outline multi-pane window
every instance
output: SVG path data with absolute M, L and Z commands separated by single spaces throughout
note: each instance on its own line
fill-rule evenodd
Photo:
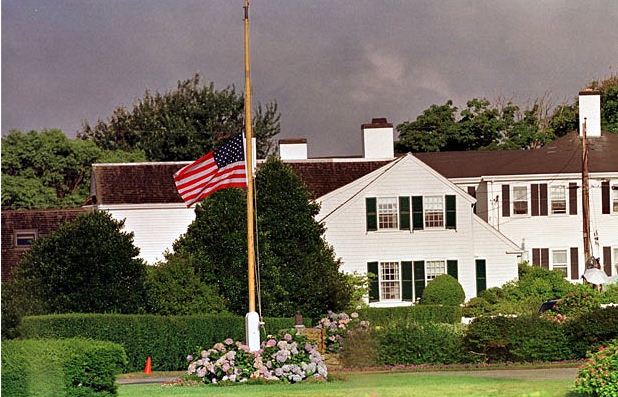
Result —
M 400 269 L 399 262 L 380 262 L 380 290 L 381 300 L 401 300 L 400 289 Z
M 426 278 L 427 282 L 432 280 L 439 275 L 446 273 L 446 265 L 445 261 L 426 261 Z
M 566 214 L 566 190 L 565 186 L 552 186 L 550 191 L 551 207 L 551 214 Z
M 22 231 L 15 231 L 15 247 L 22 248 L 26 248 L 31 246 L 34 241 L 37 237 L 37 232 L 34 230 L 26 230 Z
M 377 202 L 378 218 L 378 225 L 379 229 L 398 229 L 398 199 L 395 197 L 390 197 L 388 198 L 378 198 Z
M 527 186 L 514 186 L 513 189 L 513 214 L 518 215 L 523 215 L 528 214 L 528 203 Z
M 426 228 L 437 228 L 444 227 L 444 200 L 443 196 L 425 196 L 424 199 L 424 220 Z
M 568 250 L 552 250 L 552 270 L 560 270 L 567 278 L 568 274 L 567 251 Z

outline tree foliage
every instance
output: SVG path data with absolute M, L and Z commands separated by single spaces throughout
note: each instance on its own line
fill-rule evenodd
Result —
M 144 159 L 143 153 L 100 149 L 92 142 L 74 139 L 70 139 L 59 130 L 32 131 L 25 133 L 14 130 L 2 139 L 2 209 L 20 209 L 74 207 L 83 204 L 89 194 L 92 163 L 101 162 L 139 161 Z
M 96 211 L 82 215 L 73 220 L 62 225 L 54 232 L 34 242 L 30 251 L 24 255 L 13 272 L 9 286 L 16 302 L 21 303 L 17 308 L 21 314 L 38 314 L 76 312 L 106 312 L 135 313 L 143 307 L 145 292 L 146 265 L 142 260 L 137 258 L 139 251 L 133 244 L 133 233 L 122 232 L 123 222 L 114 220 L 108 213 Z
M 278 160 L 271 158 L 260 167 L 256 177 L 258 234 L 263 314 L 271 316 L 291 316 L 299 309 L 305 316 L 316 318 L 328 310 L 341 310 L 352 298 L 352 292 L 343 274 L 339 272 L 340 263 L 335 259 L 333 250 L 323 239 L 324 227 L 313 219 L 319 210 L 318 205 L 310 201 L 309 192 L 294 172 Z M 174 245 L 175 255 L 182 254 L 192 257 L 203 280 L 217 287 L 229 304 L 230 311 L 241 314 L 247 311 L 246 203 L 245 191 L 235 189 L 227 189 L 216 193 L 205 200 L 196 207 L 196 219 L 185 234 Z
M 244 96 L 238 93 L 233 86 L 217 91 L 212 84 L 200 84 L 200 76 L 196 74 L 191 80 L 179 81 L 175 90 L 164 93 L 146 91 L 143 98 L 139 99 L 130 110 L 123 106 L 117 107 L 107 121 L 98 120 L 93 126 L 86 122 L 78 136 L 84 139 L 93 141 L 99 146 L 106 149 L 143 150 L 150 161 L 194 160 L 215 147 L 222 141 L 244 129 Z M 280 117 L 275 101 L 263 106 L 259 103 L 254 112 L 253 123 L 257 144 L 258 156 L 264 156 L 273 150 L 272 138 L 280 132 Z

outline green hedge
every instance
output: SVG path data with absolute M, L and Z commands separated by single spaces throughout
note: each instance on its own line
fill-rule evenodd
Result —
M 360 310 L 359 314 L 362 319 L 366 319 L 374 326 L 385 326 L 393 322 L 398 322 L 437 323 L 460 324 L 462 315 L 462 308 L 458 306 L 426 305 L 413 305 L 415 306 L 386 308 L 368 308 Z
M 597 309 L 581 315 L 565 324 L 565 331 L 571 342 L 571 348 L 577 358 L 581 358 L 585 357 L 587 352 L 594 351 L 603 344 L 613 339 L 618 338 L 618 307 L 617 306 Z
M 377 344 L 377 355 L 380 363 L 388 365 L 450 364 L 472 362 L 473 356 L 466 351 L 464 343 L 464 330 L 462 325 L 431 323 L 421 324 L 412 322 L 408 323 L 399 322 L 390 325 L 376 331 L 375 336 Z
M 537 316 L 526 316 L 512 317 L 496 316 L 494 317 L 481 317 L 474 320 L 468 328 L 465 338 L 466 347 L 470 351 L 491 362 L 521 362 L 544 361 L 557 361 L 574 358 L 570 341 L 565 332 L 564 327 L 559 324 Z
M 199 348 L 208 347 L 229 337 L 238 340 L 245 340 L 245 322 L 244 317 L 232 315 L 207 315 L 173 316 L 105 314 L 61 314 L 57 315 L 33 316 L 23 318 L 19 331 L 23 338 L 60 338 L 81 337 L 114 342 L 123 346 L 129 359 L 128 371 L 142 371 L 147 357 L 152 356 L 153 370 L 185 370 L 187 364 L 185 359 L 187 354 L 196 352 Z M 283 318 L 265 318 L 266 333 L 276 333 L 278 330 L 293 327 L 293 319 Z
M 2 395 L 14 397 L 50 396 L 83 397 L 116 396 L 115 376 L 127 364 L 127 357 L 122 347 L 115 343 L 74 338 L 61 340 L 15 340 L 2 342 L 2 368 L 1 391 Z

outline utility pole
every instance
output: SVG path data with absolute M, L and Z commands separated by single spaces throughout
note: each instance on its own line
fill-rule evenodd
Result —
M 246 342 L 249 347 L 250 351 L 256 351 L 260 349 L 259 315 L 255 310 L 255 260 L 254 225 L 254 205 L 253 172 L 252 123 L 252 113 L 250 66 L 249 25 L 249 0 L 244 0 L 243 8 L 244 14 L 243 18 L 244 22 L 244 54 L 245 88 L 244 106 L 245 116 L 246 159 L 247 191 L 247 238 L 248 260 L 248 284 L 249 306 L 246 316 Z
M 585 117 L 582 127 L 582 150 L 583 148 L 582 157 L 582 204 L 583 236 L 584 252 L 585 268 L 588 268 L 591 261 L 590 227 L 589 214 L 589 180 L 588 157 L 588 151 L 586 125 L 587 120 Z

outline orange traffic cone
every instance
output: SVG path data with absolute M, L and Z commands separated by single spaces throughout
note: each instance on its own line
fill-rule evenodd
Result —
M 152 357 L 148 356 L 145 364 L 144 373 L 145 374 L 149 375 L 152 374 L 152 367 L 151 358 Z

